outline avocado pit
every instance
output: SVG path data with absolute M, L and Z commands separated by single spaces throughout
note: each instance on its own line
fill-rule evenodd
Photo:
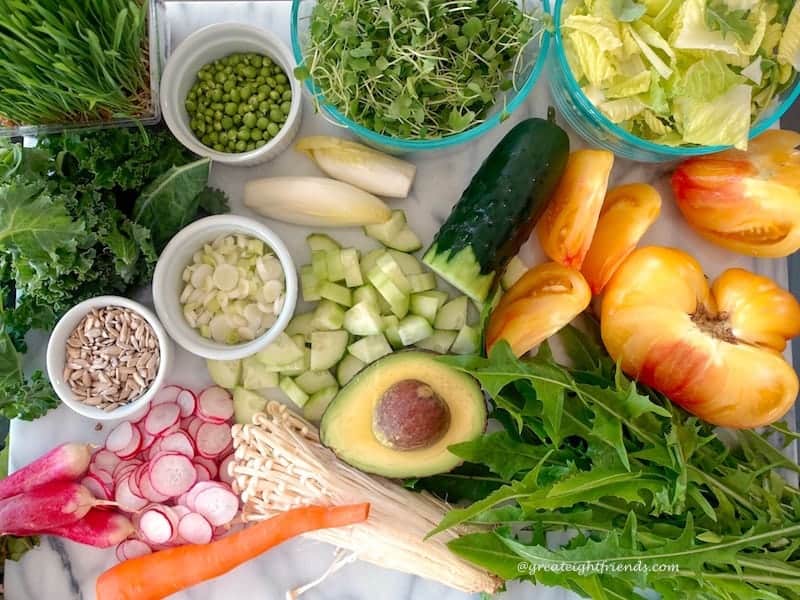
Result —
M 383 445 L 391 449 L 405 451 L 430 447 L 442 438 L 450 426 L 450 412 L 447 404 L 433 389 L 430 385 L 415 379 L 405 379 L 391 385 L 383 394 L 376 404 L 373 415 L 373 432 L 377 440 Z

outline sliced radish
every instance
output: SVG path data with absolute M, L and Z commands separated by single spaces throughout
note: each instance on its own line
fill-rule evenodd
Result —
M 181 417 L 183 418 L 191 416 L 195 413 L 197 406 L 197 398 L 191 390 L 183 389 L 178 395 L 175 400 L 181 409 Z
M 149 504 L 148 500 L 133 492 L 130 486 L 132 480 L 132 476 L 121 480 L 116 487 L 114 499 L 119 505 L 120 509 L 129 512 L 137 512 Z
M 211 479 L 216 479 L 218 476 L 218 469 L 217 465 L 213 460 L 199 456 L 195 456 L 193 460 L 194 463 L 203 467 L 208 471 Z
M 195 456 L 195 450 L 193 441 L 189 434 L 183 431 L 178 431 L 162 438 L 159 442 L 159 448 L 163 451 L 177 452 L 186 456 L 191 459 Z
M 105 486 L 101 480 L 94 475 L 90 473 L 83 478 L 80 483 L 89 490 L 94 497 L 101 500 L 109 500 L 111 496 L 110 490 Z
M 119 480 L 128 476 L 137 469 L 138 465 L 126 462 L 122 462 L 115 470 L 113 474 L 113 478 L 115 482 L 118 482 Z
M 200 418 L 195 416 L 187 426 L 184 430 L 192 437 L 193 441 L 196 441 L 197 432 L 201 426 L 206 422 Z
M 136 425 L 142 436 L 142 438 L 139 451 L 141 452 L 147 450 L 154 442 L 157 438 L 145 429 L 144 423 L 140 423 Z
M 121 459 L 126 460 L 134 457 L 138 453 L 142 440 L 142 436 L 138 428 L 131 428 L 131 439 L 126 447 L 117 452 L 118 455 Z
M 175 424 L 161 432 L 158 437 L 161 438 L 165 437 L 177 432 L 182 431 L 182 429 L 179 422 L 176 422 Z
M 194 512 L 196 512 L 194 506 L 194 500 L 199 493 L 206 490 L 220 487 L 223 489 L 228 489 L 226 485 L 215 481 L 209 481 L 207 482 L 199 482 L 194 485 L 190 491 L 183 495 L 178 500 L 179 503 L 187 507 Z
M 117 559 L 121 562 L 142 556 L 152 553 L 152 549 L 144 541 L 133 539 L 122 541 L 117 547 L 116 552 Z
M 155 544 L 165 544 L 172 538 L 175 532 L 172 522 L 164 512 L 160 508 L 149 508 L 142 513 L 138 521 L 138 527 L 142 536 Z
M 177 423 L 180 416 L 180 408 L 175 402 L 169 402 L 152 407 L 146 417 L 144 425 L 147 432 L 155 436 L 159 435 Z
M 208 423 L 204 423 L 198 430 L 195 440 L 197 449 L 201 455 L 207 458 L 213 458 L 222 454 L 232 443 L 231 427 L 224 423 L 220 424 Z
M 210 473 L 206 467 L 200 464 L 196 463 L 194 465 L 197 477 L 196 479 L 198 482 L 205 481 L 210 481 L 212 478 Z
M 140 485 L 140 481 L 143 476 L 146 476 L 146 472 L 148 468 L 147 464 L 138 467 L 132 472 L 130 474 L 128 478 L 128 485 L 132 493 L 140 497 L 144 497 L 144 494 L 141 489 Z
M 88 474 L 99 480 L 107 490 L 113 489 L 115 485 L 115 481 L 112 475 L 105 471 L 100 470 Z
M 149 468 L 140 478 L 138 482 L 140 490 L 145 498 L 150 501 L 156 503 L 166 502 L 170 497 L 159 492 L 153 487 L 149 473 Z
M 170 507 L 173 512 L 177 518 L 179 520 L 186 515 L 192 513 L 187 507 L 177 504 Z
M 226 457 L 221 463 L 219 467 L 218 477 L 222 481 L 230 485 L 232 485 L 234 478 L 232 474 L 230 473 L 230 469 L 234 459 L 234 456 L 231 454 Z
M 116 454 L 106 449 L 101 449 L 93 455 L 90 464 L 90 470 L 93 468 L 106 471 L 113 474 L 114 469 L 121 460 Z
M 228 391 L 223 388 L 216 386 L 212 386 L 203 391 L 199 396 L 197 400 L 197 415 L 204 420 L 213 423 L 224 423 L 233 417 L 234 411 L 233 401 L 231 396 Z
M 178 527 L 178 534 L 189 543 L 194 544 L 205 544 L 211 542 L 213 535 L 213 527 L 205 517 L 197 513 L 190 512 L 180 519 Z
M 161 494 L 171 497 L 178 496 L 188 491 L 195 484 L 197 476 L 194 466 L 189 458 L 181 454 L 166 454 L 156 458 L 151 464 L 149 471 L 149 479 L 154 490 Z
M 107 450 L 116 454 L 125 449 L 129 446 L 134 438 L 134 431 L 135 429 L 129 421 L 121 423 L 109 433 L 106 439 L 105 446 Z
M 151 408 L 164 403 L 171 403 L 175 402 L 180 393 L 185 388 L 175 385 L 169 385 L 160 389 L 155 395 L 151 403 Z
M 195 497 L 193 501 L 196 511 L 205 517 L 212 526 L 219 526 L 228 523 L 235 517 L 239 510 L 239 498 L 232 492 L 221 487 L 214 487 L 199 492 Z

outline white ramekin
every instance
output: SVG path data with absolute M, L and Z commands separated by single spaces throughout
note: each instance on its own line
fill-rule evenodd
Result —
M 158 260 L 153 279 L 153 293 L 155 309 L 165 328 L 175 342 L 189 352 L 207 359 L 224 360 L 234 360 L 251 356 L 271 343 L 285 328 L 293 316 L 297 301 L 298 287 L 295 267 L 288 250 L 282 240 L 270 229 L 256 220 L 228 214 L 209 217 L 197 221 L 184 228 L 169 242 Z M 248 235 L 261 240 L 272 249 L 281 264 L 285 277 L 285 301 L 282 310 L 272 327 L 259 337 L 249 342 L 233 345 L 228 345 L 205 338 L 187 322 L 184 316 L 180 296 L 184 286 L 182 275 L 185 268 L 192 263 L 193 254 L 221 235 L 238 233 Z
M 295 62 L 291 52 L 274 33 L 252 26 L 234 23 L 221 23 L 205 27 L 188 36 L 173 53 L 168 60 L 162 76 L 160 97 L 161 107 L 165 122 L 175 137 L 187 148 L 196 154 L 220 163 L 236 166 L 250 166 L 271 160 L 288 148 L 299 130 L 301 119 L 302 96 L 301 85 L 293 76 Z M 241 52 L 257 52 L 270 57 L 283 69 L 291 86 L 292 96 L 290 112 L 278 134 L 262 147 L 244 153 L 226 153 L 215 151 L 200 142 L 190 128 L 190 119 L 185 107 L 185 100 L 196 79 L 197 72 L 207 64 L 231 54 Z

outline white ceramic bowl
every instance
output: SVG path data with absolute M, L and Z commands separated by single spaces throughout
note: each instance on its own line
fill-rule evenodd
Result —
M 269 228 L 257 221 L 245 217 L 230 215 L 218 215 L 199 220 L 186 227 L 173 237 L 160 256 L 153 278 L 153 293 L 155 308 L 167 331 L 174 341 L 189 352 L 207 359 L 224 360 L 234 360 L 250 356 L 267 346 L 284 330 L 293 316 L 297 301 L 298 286 L 295 267 L 288 250 L 282 240 Z M 184 286 L 182 275 L 185 268 L 192 263 L 193 254 L 221 235 L 238 233 L 244 234 L 261 240 L 272 249 L 281 264 L 285 277 L 285 301 L 282 310 L 272 327 L 259 337 L 249 342 L 233 345 L 224 344 L 205 338 L 187 322 L 184 316 L 180 296 Z
M 250 166 L 268 161 L 287 149 L 298 132 L 301 120 L 302 92 L 300 83 L 293 77 L 294 59 L 289 49 L 271 32 L 248 25 L 233 23 L 221 23 L 205 27 L 188 36 L 173 53 L 168 60 L 162 77 L 160 98 L 162 112 L 166 123 L 173 134 L 184 146 L 196 154 L 224 164 L 239 166 Z M 185 107 L 185 100 L 196 79 L 197 72 L 204 66 L 213 61 L 237 52 L 255 52 L 271 57 L 284 71 L 291 86 L 292 96 L 290 112 L 278 134 L 263 146 L 249 152 L 237 153 L 226 153 L 215 151 L 200 142 L 190 128 L 190 119 Z
M 123 418 L 136 418 L 144 412 L 155 394 L 162 386 L 173 362 L 173 346 L 164 328 L 153 312 L 139 303 L 124 297 L 110 296 L 100 296 L 81 302 L 69 310 L 57 323 L 50 337 L 47 348 L 46 363 L 49 380 L 60 399 L 70 408 L 83 416 L 100 421 L 108 421 Z M 146 392 L 137 399 L 109 412 L 83 403 L 75 397 L 63 376 L 66 354 L 66 342 L 70 335 L 84 317 L 94 308 L 101 308 L 109 306 L 118 306 L 132 310 L 144 318 L 152 328 L 158 341 L 160 356 L 160 364 L 154 380 Z

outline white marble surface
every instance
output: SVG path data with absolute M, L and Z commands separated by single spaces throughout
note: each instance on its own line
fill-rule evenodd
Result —
M 406 210 L 411 224 L 425 242 L 429 242 L 485 155 L 514 123 L 523 117 L 544 115 L 550 100 L 546 82 L 541 80 L 525 105 L 507 122 L 472 145 L 444 153 L 412 156 L 419 169 L 411 198 L 393 204 Z M 115 563 L 113 550 L 103 551 L 47 537 L 40 548 L 27 554 L 20 563 L 7 563 L 5 584 L 7 600 L 93 600 L 96 576 Z M 222 577 L 171 597 L 177 600 L 228 600 L 232 598 L 258 598 L 262 600 L 282 600 L 286 591 L 314 579 L 325 570 L 333 556 L 333 547 L 306 540 L 294 540 Z M 773 277 L 787 287 L 786 261 L 753 260 L 728 253 L 701 240 L 683 223 L 673 203 L 667 182 L 668 168 L 620 162 L 614 168 L 614 183 L 644 181 L 656 184 L 663 193 L 664 206 L 660 220 L 647 235 L 645 243 L 682 247 L 698 257 L 711 277 L 732 266 L 745 267 Z M 428 581 L 357 562 L 343 568 L 320 587 L 306 594 L 309 600 L 403 600 L 416 599 L 457 600 L 468 597 Z M 198 27 L 218 21 L 237 21 L 255 24 L 281 33 L 289 44 L 289 2 L 196 2 L 164 2 L 173 47 Z M 68 441 L 101 441 L 105 432 L 95 430 L 95 423 L 80 417 L 63 406 L 34 423 L 12 422 L 12 466 L 22 466 L 56 445 Z M 214 166 L 210 182 L 228 192 L 234 212 L 255 216 L 241 205 L 243 183 L 253 178 L 272 175 L 318 174 L 310 162 L 291 150 L 271 163 L 249 169 Z M 202 361 L 181 351 L 171 382 L 200 387 L 209 381 Z M 269 222 L 287 243 L 298 266 L 310 260 L 304 241 L 307 229 L 284 224 Z M 557 600 L 577 597 L 560 589 L 534 588 L 529 585 L 512 585 L 509 592 L 501 596 L 506 600 L 529 598 Z M 345 135 L 314 113 L 307 99 L 301 135 L 325 133 Z M 356 229 L 334 231 L 334 235 L 346 244 L 369 248 L 370 242 Z M 28 356 L 30 366 L 43 364 L 44 338 L 39 338 Z M 537 247 L 524 249 L 530 264 L 541 258 Z M 574 148 L 581 143 L 573 137 Z

